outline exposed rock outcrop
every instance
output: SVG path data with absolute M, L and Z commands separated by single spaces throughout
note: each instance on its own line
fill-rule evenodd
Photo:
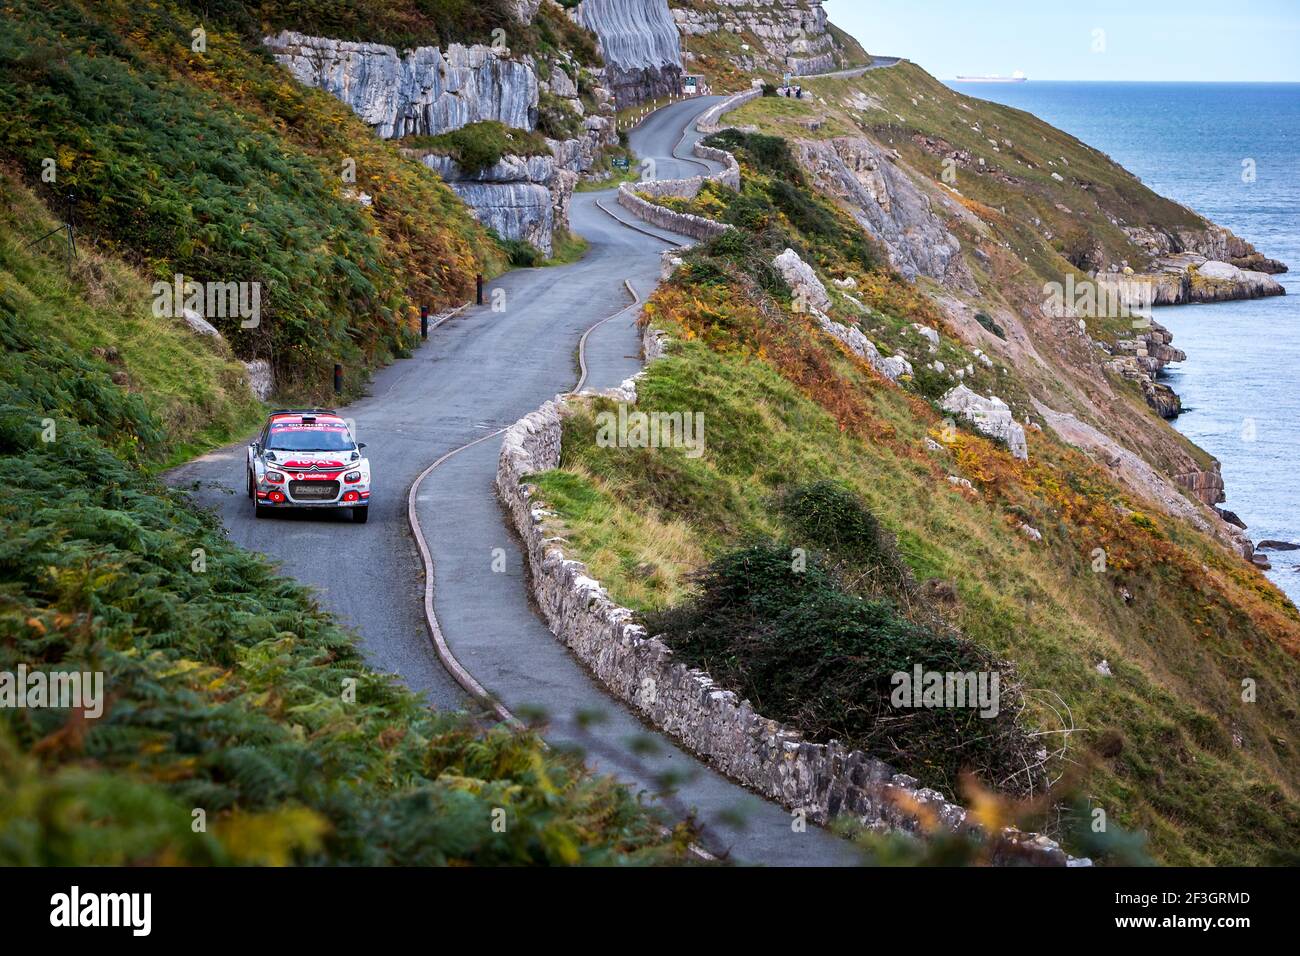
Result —
M 1199 500 L 1208 505 L 1215 505 L 1226 500 L 1226 488 L 1221 472 L 1221 467 L 1219 461 L 1215 461 L 1210 469 L 1194 468 L 1178 473 L 1174 477 L 1179 484 L 1190 491 Z
M 827 17 L 819 0 L 714 0 L 712 6 L 684 5 L 672 10 L 678 29 L 687 36 L 704 36 L 725 31 L 757 39 L 761 47 L 737 58 L 736 65 L 746 72 L 753 73 L 765 71 L 786 72 L 801 76 L 833 71 L 836 67 L 834 40 L 827 28 Z
M 285 31 L 263 41 L 277 59 L 303 84 L 322 88 L 347 104 L 384 139 L 414 134 L 435 135 L 479 121 L 496 120 L 512 127 L 531 130 L 536 126 L 539 84 L 531 63 L 509 58 L 487 46 L 417 47 L 400 56 L 393 47 L 381 44 L 349 42 Z
M 473 174 L 466 174 L 448 156 L 428 155 L 422 158 L 422 162 L 439 173 L 474 211 L 478 220 L 502 236 L 527 241 L 548 255 L 552 254 L 552 235 L 558 223 L 567 223 L 567 209 L 578 174 L 560 168 L 552 156 L 523 157 L 507 156 L 493 166 Z
M 1146 283 L 1151 287 L 1148 295 L 1152 305 L 1174 305 L 1192 303 L 1207 303 L 1258 298 L 1285 294 L 1285 288 L 1268 273 L 1246 270 L 1220 260 L 1208 259 L 1199 253 L 1183 252 L 1156 259 L 1151 272 L 1128 276 L 1098 276 L 1099 281 Z
M 1159 305 L 1225 301 L 1285 294 L 1285 289 L 1270 276 L 1287 271 L 1287 265 L 1261 255 L 1253 245 L 1220 226 L 1210 224 L 1201 229 L 1187 228 L 1171 230 L 1127 226 L 1124 231 L 1132 242 L 1151 256 L 1151 265 L 1145 272 L 1133 277 L 1153 285 L 1152 304 Z
M 1252 244 L 1240 238 L 1224 227 L 1209 224 L 1203 229 L 1160 230 L 1151 228 L 1126 227 L 1125 232 L 1131 240 L 1154 258 L 1158 259 L 1181 253 L 1193 253 L 1204 259 L 1225 262 L 1243 269 L 1273 274 L 1288 272 L 1287 266 L 1279 261 L 1268 258 L 1259 253 Z
M 1171 345 L 1172 333 L 1158 322 L 1148 321 L 1148 327 L 1139 331 L 1133 338 L 1117 341 L 1115 348 L 1119 356 L 1107 364 L 1107 368 L 1123 377 L 1139 384 L 1149 405 L 1164 418 L 1171 419 L 1181 414 L 1181 399 L 1171 388 L 1157 380 L 1168 363 L 1185 361 L 1187 354 Z
M 985 398 L 963 385 L 957 385 L 941 398 L 940 407 L 946 411 L 964 418 L 980 433 L 1005 444 L 1016 459 L 1028 460 L 1027 440 L 1024 428 L 1015 419 L 1006 403 L 994 396 Z
M 419 47 L 400 55 L 392 46 L 348 42 L 285 31 L 263 42 L 300 82 L 326 90 L 348 105 L 383 138 L 442 134 L 476 122 L 497 121 L 510 127 L 532 131 L 537 125 L 540 90 L 547 89 L 583 118 L 583 135 L 569 140 L 547 140 L 550 157 L 507 156 L 490 168 L 469 176 L 445 156 L 421 155 L 420 160 L 437 171 L 472 208 L 477 218 L 504 238 L 527 241 L 550 255 L 554 229 L 567 229 L 569 204 L 578 175 L 590 170 L 601 147 L 617 142 L 611 94 L 598 84 L 591 89 L 598 108 L 590 113 L 584 107 L 574 78 L 579 68 L 561 55 L 549 65 L 546 81 L 539 80 L 537 66 L 531 57 L 517 59 L 487 46 Z M 531 19 L 540 4 L 526 0 L 516 4 L 516 17 Z
M 544 0 L 505 0 L 512 15 L 518 22 L 526 24 L 531 23 L 541 5 Z
M 270 362 L 264 359 L 257 359 L 243 363 L 247 371 L 250 390 L 259 401 L 268 401 L 274 391 L 274 383 L 273 372 Z
M 923 275 L 941 282 L 953 289 L 974 293 L 976 285 L 961 255 L 961 244 L 932 210 L 931 201 L 895 163 L 894 155 L 865 137 L 842 137 L 829 140 L 797 141 L 793 144 L 802 166 L 810 173 L 816 186 L 842 201 L 864 229 L 884 246 L 895 269 L 910 279 Z
M 661 96 L 681 94 L 683 69 L 679 35 L 666 0 L 583 0 L 576 9 L 576 21 L 596 35 L 605 66 L 605 80 L 621 108 Z

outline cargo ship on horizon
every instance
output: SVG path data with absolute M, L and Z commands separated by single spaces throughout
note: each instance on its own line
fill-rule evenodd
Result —
M 965 76 L 960 75 L 955 78 L 957 82 L 1003 83 L 1019 83 L 1026 82 L 1027 78 L 1023 72 L 1017 71 L 1012 75 L 1008 77 L 998 75 Z

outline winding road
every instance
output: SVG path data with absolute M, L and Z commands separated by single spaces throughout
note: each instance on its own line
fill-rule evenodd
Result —
M 580 751 L 589 765 L 660 801 L 677 818 L 694 813 L 705 850 L 741 863 L 769 865 L 844 865 L 858 860 L 851 845 L 814 826 L 796 833 L 788 812 L 728 780 L 660 734 L 607 694 L 549 630 L 530 602 L 523 556 L 494 491 L 501 430 L 574 384 L 578 377 L 576 355 L 583 333 L 589 388 L 614 387 L 640 369 L 640 345 L 632 289 L 644 299 L 658 281 L 662 251 L 685 241 L 633 221 L 609 192 L 575 194 L 571 208 L 572 228 L 590 243 L 586 256 L 570 266 L 512 271 L 491 284 L 482 307 L 469 307 L 436 327 L 420 350 L 376 374 L 370 395 L 339 411 L 354 420 L 376 475 L 369 523 L 360 526 L 328 511 L 292 513 L 257 522 L 244 492 L 244 444 L 213 451 L 169 473 L 171 484 L 193 486 L 196 502 L 219 513 L 234 542 L 273 557 L 286 574 L 318 590 L 320 603 L 357 632 L 368 664 L 396 675 L 438 709 L 469 709 L 474 703 L 443 665 L 425 624 L 423 560 L 407 522 L 407 493 L 423 474 L 411 501 L 433 565 L 432 604 L 446 648 L 486 690 L 517 717 L 544 720 L 544 736 L 553 746 Z M 630 134 L 632 149 L 653 160 L 660 179 L 696 175 L 708 164 L 691 156 L 695 118 L 721 96 L 677 102 L 656 112 Z

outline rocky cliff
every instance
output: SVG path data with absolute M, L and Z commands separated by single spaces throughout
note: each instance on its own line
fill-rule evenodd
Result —
M 345 102 L 385 139 L 413 135 L 435 135 L 479 121 L 496 120 L 512 127 L 531 130 L 536 126 L 539 91 L 537 76 L 530 62 L 511 59 L 486 46 L 419 47 L 400 55 L 393 47 L 380 44 L 348 42 L 284 31 L 263 41 L 273 54 L 301 83 L 323 89 Z
M 961 256 L 961 244 L 933 211 L 930 197 L 896 166 L 896 156 L 865 137 L 842 137 L 830 140 L 793 142 L 800 161 L 821 190 L 844 202 L 862 227 L 887 249 L 893 267 L 910 279 L 925 275 L 955 289 L 974 291 L 974 281 Z
M 557 228 L 567 227 L 569 204 L 579 173 L 561 167 L 554 156 L 506 156 L 499 162 L 481 171 L 466 173 L 450 157 L 430 154 L 420 157 L 424 164 L 439 173 L 475 212 L 478 220 L 502 236 L 529 242 L 549 256 L 553 252 L 552 235 Z
M 584 0 L 576 9 L 576 20 L 596 35 L 605 65 L 605 80 L 621 107 L 668 95 L 682 93 L 683 66 L 678 32 L 666 0 Z
M 829 31 L 826 15 L 819 0 L 711 0 L 711 2 L 674 2 L 673 16 L 680 31 L 688 37 L 708 37 L 725 31 L 745 39 L 748 50 L 742 49 L 741 68 L 747 72 L 789 72 L 797 76 L 829 72 L 837 67 L 834 38 Z
M 549 139 L 550 157 L 506 156 L 491 167 L 468 176 L 446 156 L 422 155 L 420 160 L 439 173 L 472 208 L 478 219 L 504 238 L 529 242 L 550 255 L 553 230 L 568 228 L 568 202 L 579 175 L 590 170 L 601 147 L 616 142 L 611 94 L 597 83 L 590 86 L 594 110 L 584 106 L 575 80 L 580 68 L 560 54 L 544 64 L 545 79 L 539 78 L 539 64 L 531 55 L 513 59 L 508 51 L 485 46 L 418 47 L 400 54 L 390 45 L 342 41 L 285 31 L 263 42 L 299 82 L 326 90 L 352 108 L 384 138 L 399 138 L 411 135 L 434 136 L 478 122 L 497 121 L 509 127 L 531 131 L 538 127 L 539 103 L 544 93 L 581 119 L 581 134 L 565 140 Z M 518 16 L 530 16 L 538 4 L 522 3 Z

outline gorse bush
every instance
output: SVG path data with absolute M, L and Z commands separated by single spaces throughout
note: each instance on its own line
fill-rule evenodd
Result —
M 848 591 L 831 568 L 816 553 L 801 557 L 792 542 L 763 542 L 723 553 L 697 575 L 698 596 L 677 607 L 645 616 L 648 631 L 661 635 L 680 657 L 752 702 L 758 713 L 793 724 L 815 741 L 837 740 L 885 759 L 898 768 L 953 793 L 962 771 L 974 772 L 990 785 L 1029 793 L 1043 781 L 1041 771 L 1033 770 L 1035 745 L 1018 723 L 1019 693 L 1011 667 L 970 641 L 906 620 L 890 600 L 861 598 Z M 999 674 L 1000 699 L 996 716 L 982 716 L 979 707 L 893 708 L 890 700 L 896 672 L 912 673 L 915 664 L 924 671 Z M 842 541 L 850 549 L 861 547 L 865 535 L 848 530 Z

